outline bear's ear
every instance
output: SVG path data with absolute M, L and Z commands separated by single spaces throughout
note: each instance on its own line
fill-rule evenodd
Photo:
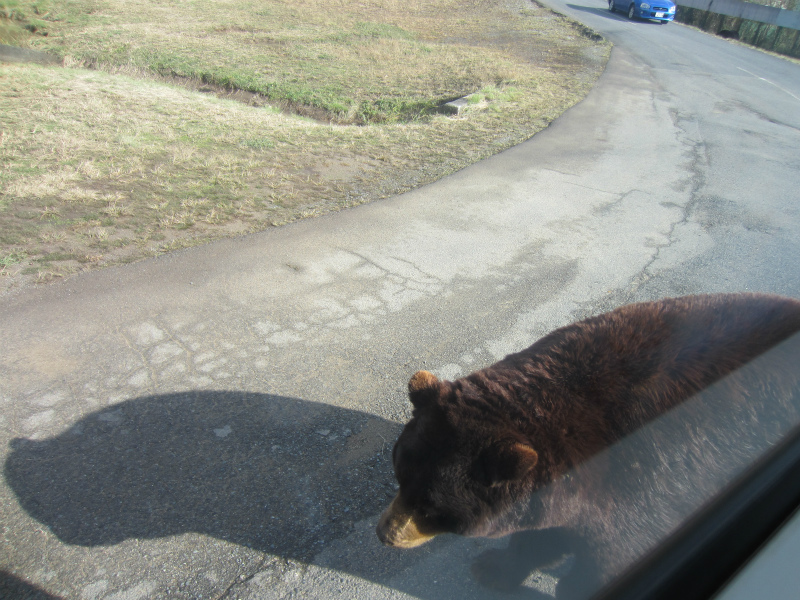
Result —
M 473 476 L 478 482 L 487 487 L 493 486 L 507 482 L 518 481 L 526 477 L 538 462 L 538 453 L 528 444 L 517 442 L 510 442 L 505 444 L 492 446 L 483 451 L 473 465 Z
M 411 378 L 408 384 L 409 394 L 410 401 L 415 408 L 420 408 L 430 401 L 436 398 L 439 392 L 439 381 L 436 376 L 427 371 L 421 370 L 414 374 Z

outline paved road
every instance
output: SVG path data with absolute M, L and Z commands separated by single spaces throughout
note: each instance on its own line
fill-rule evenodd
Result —
M 602 32 L 616 43 L 608 68 L 588 98 L 530 141 L 425 188 L 354 210 L 5 296 L 0 301 L 0 460 L 3 465 L 0 520 L 2 585 L 46 597 L 127 600 L 158 598 L 486 598 L 468 576 L 469 559 L 494 542 L 443 538 L 412 552 L 382 548 L 373 534 L 377 517 L 394 492 L 389 450 L 409 412 L 403 389 L 410 374 L 424 367 L 443 377 L 457 377 L 527 345 L 552 328 L 629 301 L 696 292 L 755 290 L 800 296 L 800 207 L 800 65 L 675 24 L 630 23 L 595 0 L 566 5 L 552 4 Z M 528 583 L 548 590 L 554 579 L 545 573 Z

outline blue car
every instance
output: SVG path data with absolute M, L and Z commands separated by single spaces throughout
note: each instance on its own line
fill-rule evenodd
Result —
M 663 24 L 673 20 L 675 16 L 676 7 L 675 3 L 670 0 L 608 0 L 610 12 L 614 12 L 618 10 L 623 11 L 627 10 L 628 18 L 632 20 L 636 18 L 655 20 Z

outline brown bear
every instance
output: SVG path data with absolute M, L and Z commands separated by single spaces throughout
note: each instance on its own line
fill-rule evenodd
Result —
M 413 414 L 393 448 L 393 462 L 400 492 L 378 521 L 377 534 L 383 543 L 400 548 L 416 547 L 440 533 L 496 537 L 512 534 L 508 549 L 485 552 L 472 567 L 481 584 L 509 590 L 521 584 L 531 571 L 572 555 L 571 566 L 556 586 L 556 598 L 582 598 L 595 591 L 646 552 L 800 420 L 800 301 L 776 296 L 753 294 L 719 294 L 677 298 L 629 305 L 556 330 L 523 351 L 456 381 L 441 381 L 426 370 L 415 373 L 408 384 Z

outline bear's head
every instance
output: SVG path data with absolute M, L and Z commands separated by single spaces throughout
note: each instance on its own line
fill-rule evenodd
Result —
M 414 409 L 412 418 L 402 432 L 393 449 L 393 464 L 399 487 L 398 494 L 379 520 L 377 535 L 384 544 L 402 548 L 416 547 L 441 533 L 495 537 L 512 533 L 528 508 L 526 500 L 531 494 L 538 454 L 510 425 L 508 416 L 492 409 L 492 402 L 484 394 L 467 389 L 465 381 L 453 382 L 440 381 L 428 371 L 419 371 L 409 381 L 409 396 Z

